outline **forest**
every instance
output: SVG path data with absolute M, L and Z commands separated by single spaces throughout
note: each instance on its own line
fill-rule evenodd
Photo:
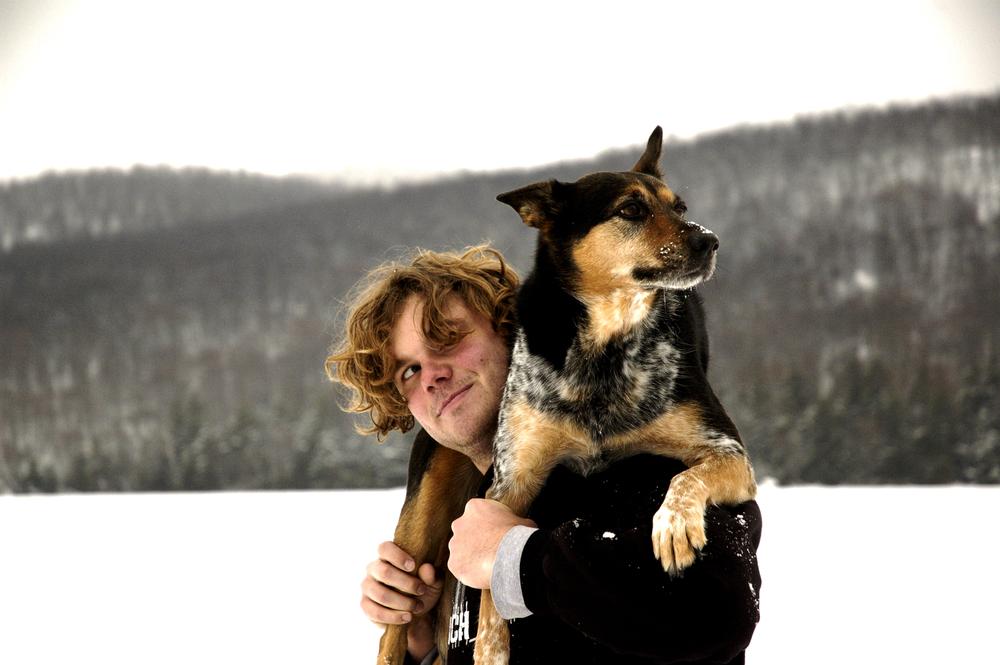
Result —
M 534 251 L 534 234 L 495 195 L 530 182 L 551 178 L 573 180 L 591 171 L 628 169 L 642 150 L 639 145 L 607 151 L 591 160 L 496 173 L 463 173 L 426 183 L 359 189 L 300 178 L 147 167 L 44 175 L 0 184 L 0 493 L 386 487 L 404 483 L 410 433 L 380 444 L 359 434 L 339 406 L 347 399 L 326 378 L 322 366 L 352 286 L 369 268 L 418 246 L 444 250 L 490 241 L 523 273 Z M 662 158 L 667 181 L 688 203 L 689 217 L 718 233 L 721 245 L 717 275 L 703 287 L 712 345 L 710 379 L 749 448 L 758 476 L 783 484 L 1000 483 L 1000 94 L 808 116 L 783 124 L 738 127 L 686 140 L 669 139 Z

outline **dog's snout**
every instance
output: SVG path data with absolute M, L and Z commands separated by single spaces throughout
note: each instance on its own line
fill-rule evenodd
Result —
M 718 238 L 714 233 L 707 231 L 695 231 L 688 236 L 687 241 L 689 248 L 693 255 L 700 256 L 708 255 L 718 250 L 719 246 Z

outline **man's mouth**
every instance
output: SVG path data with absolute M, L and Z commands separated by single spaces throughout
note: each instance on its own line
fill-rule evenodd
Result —
M 466 393 L 471 388 L 473 384 L 471 383 L 460 388 L 448 396 L 443 402 L 438 410 L 437 416 L 440 417 L 445 410 L 452 402 Z

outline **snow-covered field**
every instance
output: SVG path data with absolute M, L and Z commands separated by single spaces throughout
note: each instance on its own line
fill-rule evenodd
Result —
M 140 664 L 372 663 L 379 632 L 364 620 L 358 608 L 360 578 L 378 542 L 390 536 L 403 491 L 0 497 L 0 663 L 18 665 L 67 663 Z M 762 620 L 747 656 L 750 664 L 812 663 L 925 663 L 996 662 L 997 605 L 1000 600 L 1000 487 L 888 488 L 782 488 L 764 486 L 759 497 L 764 515 L 764 536 L 760 551 L 763 585 L 761 602 Z

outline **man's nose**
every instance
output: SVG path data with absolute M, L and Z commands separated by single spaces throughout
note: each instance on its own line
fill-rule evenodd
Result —
M 421 378 L 426 390 L 432 390 L 451 379 L 452 371 L 450 364 L 443 362 L 430 360 L 423 363 L 421 367 Z

